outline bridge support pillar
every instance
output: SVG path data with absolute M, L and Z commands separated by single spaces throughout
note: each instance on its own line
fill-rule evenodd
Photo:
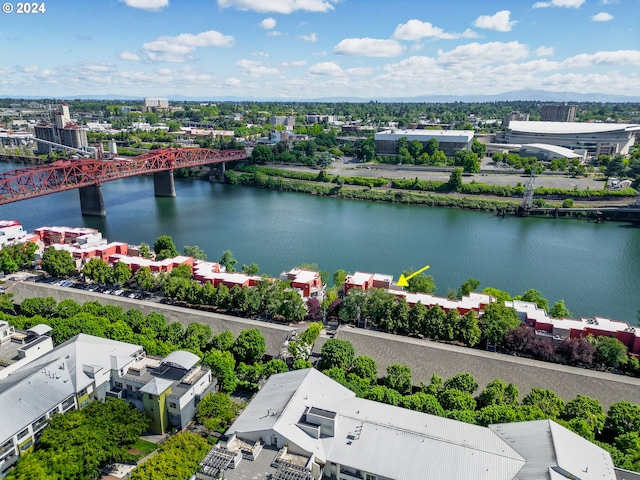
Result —
M 154 173 L 154 189 L 156 197 L 176 197 L 173 171 L 163 171 Z
M 218 181 L 221 183 L 225 183 L 225 164 L 226 163 L 222 162 L 217 164 L 211 164 L 209 168 L 209 181 L 212 182 Z
M 81 211 L 83 216 L 105 217 L 106 215 L 102 193 L 100 185 L 91 185 L 79 188 Z

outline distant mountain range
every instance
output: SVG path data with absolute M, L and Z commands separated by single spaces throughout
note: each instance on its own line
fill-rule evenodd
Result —
M 488 95 L 475 94 L 465 95 L 426 95 L 411 97 L 379 97 L 375 98 L 353 97 L 330 97 L 297 99 L 273 98 L 257 98 L 233 96 L 209 97 L 199 97 L 179 95 L 165 95 L 169 100 L 175 102 L 239 102 L 248 101 L 332 103 L 341 102 L 360 103 L 374 101 L 385 103 L 451 103 L 455 102 L 470 103 L 477 103 L 505 101 L 569 102 L 579 103 L 584 102 L 615 103 L 640 102 L 640 97 L 623 95 L 598 93 L 586 94 L 571 92 L 553 92 L 541 90 L 520 90 Z M 53 97 L 29 96 L 5 96 L 0 98 L 21 99 L 35 99 L 54 98 L 58 100 L 101 100 L 142 101 L 142 96 L 129 96 L 109 94 L 103 95 L 84 95 Z

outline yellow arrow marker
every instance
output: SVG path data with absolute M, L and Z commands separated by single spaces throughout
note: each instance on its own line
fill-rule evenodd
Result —
M 397 283 L 397 285 L 401 287 L 405 287 L 409 285 L 407 281 L 416 276 L 430 268 L 428 265 L 406 277 L 402 273 Z

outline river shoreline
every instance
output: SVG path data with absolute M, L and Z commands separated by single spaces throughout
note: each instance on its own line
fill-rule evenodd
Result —
M 507 198 L 496 195 L 472 195 L 459 192 L 437 192 L 423 189 L 405 188 L 395 188 L 400 181 L 382 178 L 392 186 L 379 186 L 380 176 L 370 179 L 371 183 L 367 185 L 358 185 L 367 181 L 361 177 L 342 176 L 340 183 L 314 180 L 308 177 L 323 175 L 319 172 L 308 173 L 268 168 L 260 168 L 249 171 L 244 167 L 238 171 L 228 170 L 225 178 L 226 183 L 280 191 L 290 191 L 327 197 L 385 203 L 452 208 L 490 212 L 498 215 L 539 216 L 551 218 L 574 218 L 594 221 L 617 220 L 615 215 L 607 216 L 591 209 L 618 207 L 628 204 L 627 196 L 599 194 L 595 192 L 589 192 L 595 196 L 579 199 L 585 204 L 577 204 L 569 208 L 562 208 L 562 202 L 567 198 L 573 199 L 568 192 L 561 192 L 565 198 L 557 198 L 545 199 L 546 210 L 523 211 L 522 199 L 514 196 Z M 640 215 L 624 215 L 621 221 L 640 221 Z M 432 182 L 434 189 L 442 189 L 443 182 Z M 286 178 L 290 174 L 295 178 Z

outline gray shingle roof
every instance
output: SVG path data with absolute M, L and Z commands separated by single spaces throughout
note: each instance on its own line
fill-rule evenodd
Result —
M 8 439 L 48 412 L 67 398 L 74 394 L 74 389 L 69 370 L 66 365 L 64 358 L 58 358 L 30 369 L 24 377 L 18 381 L 7 382 L 8 388 L 4 389 L 0 394 L 0 443 L 4 443 Z

